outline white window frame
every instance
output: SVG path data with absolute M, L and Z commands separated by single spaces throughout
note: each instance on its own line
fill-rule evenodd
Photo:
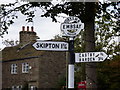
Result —
M 22 85 L 18 86 L 17 85 L 17 90 L 22 90 Z
M 17 86 L 12 86 L 12 90 L 16 90 L 17 88 Z
M 18 86 L 12 86 L 12 90 L 22 90 L 22 85 Z
M 17 74 L 17 64 L 11 64 L 11 74 Z
M 27 63 L 22 63 L 22 73 L 29 73 L 29 64 Z
M 30 88 L 30 90 L 36 90 L 36 86 L 31 85 Z

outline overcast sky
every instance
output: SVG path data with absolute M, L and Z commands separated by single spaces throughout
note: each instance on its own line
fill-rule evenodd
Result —
M 19 18 L 15 20 L 15 23 L 9 27 L 8 32 L 8 34 L 6 34 L 5 33 L 4 38 L 0 38 L 0 48 L 6 47 L 2 44 L 2 40 L 3 41 L 7 39 L 12 40 L 19 40 L 19 33 L 22 29 L 22 26 L 34 26 L 34 31 L 37 32 L 37 36 L 41 37 L 40 38 L 40 40 L 48 40 L 53 38 L 53 36 L 54 36 L 61 33 L 60 30 L 60 24 L 63 22 L 64 22 L 65 18 L 63 19 L 64 18 L 59 18 L 59 20 L 61 23 L 56 23 L 52 22 L 51 18 L 46 18 L 40 17 L 39 12 L 36 12 L 36 17 L 34 19 L 34 23 L 29 23 L 25 22 L 26 17 L 19 13 L 18 16 L 19 14 Z M 6 3 L 15 2 L 16 0 L 0 0 L 0 4 Z M 104 0 L 99 0 L 102 1 Z M 66 15 L 65 17 L 67 17 Z M 21 0 L 18 0 L 19 1 Z
M 3 43 L 1 42 L 7 39 L 12 40 L 19 40 L 19 33 L 22 29 L 22 26 L 27 26 L 25 27 L 30 26 L 34 26 L 34 30 L 40 38 L 40 40 L 47 40 L 51 39 L 56 35 L 60 34 L 61 33 L 60 30 L 60 24 L 65 21 L 64 20 L 63 18 L 59 18 L 59 21 L 61 21 L 61 23 L 58 23 L 52 22 L 51 18 L 46 18 L 40 17 L 39 12 L 36 12 L 36 18 L 35 16 L 34 21 L 33 23 L 29 23 L 25 22 L 26 16 L 23 15 L 19 13 L 18 12 L 19 18 L 15 20 L 15 23 L 10 26 L 8 30 L 8 34 L 6 34 L 5 33 L 4 38 L 0 38 L 0 48 L 2 48 L 6 45 L 1 44 Z M 13 0 L 0 0 L 0 3 L 4 3 L 13 2 Z

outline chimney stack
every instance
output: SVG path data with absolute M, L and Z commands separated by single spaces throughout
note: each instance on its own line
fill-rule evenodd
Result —
M 22 26 L 22 31 L 20 31 L 20 43 L 25 44 L 30 42 L 34 40 L 36 40 L 36 32 L 34 32 L 34 27 L 32 25 L 31 30 L 29 30 L 29 26 L 28 25 L 26 30 L 25 31 L 25 26 Z

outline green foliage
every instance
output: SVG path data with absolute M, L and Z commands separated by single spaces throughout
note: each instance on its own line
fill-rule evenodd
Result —
M 119 87 L 120 81 L 120 71 L 119 73 L 120 69 L 120 64 L 119 66 L 120 60 L 120 56 L 119 55 L 115 56 L 112 60 L 108 61 L 106 61 L 98 65 L 98 81 L 99 89 L 101 90 L 103 88 L 106 90 L 115 90 L 113 89 L 118 90 L 119 90 L 120 86 Z
M 55 35 L 53 40 L 58 41 L 67 41 L 68 38 L 61 37 L 58 33 L 58 35 Z
M 9 39 L 5 40 L 1 43 L 7 47 L 11 47 L 15 46 L 19 44 L 19 41 L 18 40 L 14 41 L 16 40 L 7 40 Z
M 36 7 L 41 7 L 41 10 L 46 9 L 49 7 L 50 7 L 51 3 L 49 2 L 29 2 L 25 4 L 20 5 L 19 2 L 14 2 L 16 3 L 2 4 L 0 6 L 0 17 L 1 21 L 0 19 L 1 26 L 0 31 L 0 35 L 2 38 L 5 33 L 8 34 L 8 31 L 7 31 L 10 25 L 14 23 L 15 19 L 16 19 L 20 18 L 18 17 L 18 13 L 20 13 L 26 16 L 26 20 L 24 21 L 29 22 L 33 22 L 33 19 L 35 16 Z
M 71 2 L 62 2 L 55 5 L 50 2 L 28 2 L 24 4 L 20 5 L 19 6 L 19 2 L 17 2 L 13 3 L 5 4 L 5 5 L 3 4 L 0 6 L 1 10 L 0 9 L 1 15 L 1 19 L 2 27 L 0 32 L 1 32 L 0 36 L 5 35 L 3 34 L 8 33 L 7 30 L 10 25 L 14 23 L 14 20 L 18 18 L 17 13 L 20 12 L 24 15 L 27 16 L 26 21 L 29 22 L 33 22 L 33 18 L 35 17 L 35 12 L 37 7 L 43 11 L 43 15 L 41 14 L 39 14 L 43 17 L 51 17 L 52 19 L 52 21 L 57 22 L 57 21 L 56 17 L 60 14 L 63 13 L 70 16 L 76 16 L 80 18 L 82 22 L 85 22 L 89 16 L 92 16 L 89 14 L 93 14 L 93 13 L 91 13 L 85 12 L 85 6 L 89 6 L 88 5 L 86 5 L 90 3 L 76 2 L 78 3 L 74 2 L 75 3 Z M 101 4 L 99 1 L 97 4 L 96 2 L 94 7 L 97 9 L 93 10 L 94 14 L 96 12 L 97 19 L 101 17 L 103 12 L 105 13 L 104 16 L 109 19 L 113 18 L 117 18 L 119 14 L 118 11 L 117 3 L 113 2 L 115 3 L 107 3 Z M 111 6 L 115 9 L 111 10 L 107 9 L 109 7 Z M 118 31 L 119 27 L 115 28 L 114 28 L 116 32 Z M 91 6 L 91 5 L 95 3 L 91 3 L 88 8 L 89 10 Z M 88 21 L 90 21 L 89 19 Z
M 116 24 L 117 20 L 118 19 L 113 18 L 115 19 L 111 19 L 107 18 L 104 14 L 106 13 L 104 13 L 102 17 L 98 19 L 96 19 L 96 29 L 95 33 L 96 39 L 96 50 L 99 51 L 103 51 L 107 53 L 109 55 L 114 55 L 112 54 L 117 52 L 116 51 L 115 46 L 117 49 L 118 45 L 119 44 L 115 43 L 119 41 L 115 41 L 117 35 L 118 37 L 119 33 L 118 32 L 120 31 L 116 31 L 115 28 L 119 27 L 118 26 L 117 22 Z

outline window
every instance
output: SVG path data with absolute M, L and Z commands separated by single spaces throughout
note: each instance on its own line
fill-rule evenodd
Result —
M 17 64 L 12 64 L 11 67 L 11 74 L 17 74 Z
M 18 86 L 17 85 L 17 90 L 22 90 L 22 85 Z
M 37 90 L 36 86 L 32 86 L 31 84 L 30 89 L 31 90 Z
M 12 86 L 12 90 L 17 90 L 17 86 Z
M 29 73 L 29 64 L 27 63 L 22 63 L 22 73 Z
M 12 86 L 12 90 L 22 90 L 22 85 L 20 86 Z

